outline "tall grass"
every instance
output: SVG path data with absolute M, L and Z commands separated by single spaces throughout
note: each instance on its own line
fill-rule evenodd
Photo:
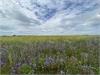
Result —
M 0 37 L 0 57 L 1 55 L 0 64 L 0 69 L 1 69 L 0 73 L 3 74 L 99 74 L 99 60 L 100 42 L 100 36 L 11 36 L 9 37 Z

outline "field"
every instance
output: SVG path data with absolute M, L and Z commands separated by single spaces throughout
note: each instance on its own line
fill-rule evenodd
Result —
M 100 73 L 99 59 L 100 47 L 100 36 L 1 36 L 0 39 L 0 74 L 95 74 L 93 75 L 98 74 Z

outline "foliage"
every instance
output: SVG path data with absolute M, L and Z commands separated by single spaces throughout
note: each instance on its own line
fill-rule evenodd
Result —
M 0 70 L 1 68 L 0 74 L 98 74 L 100 73 L 99 62 L 100 41 L 100 36 L 11 36 L 7 37 L 0 37 L 0 67 L 1 65 Z

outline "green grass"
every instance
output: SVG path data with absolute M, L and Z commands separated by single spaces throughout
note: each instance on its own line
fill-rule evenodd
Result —
M 1 69 L 0 73 L 3 74 L 99 74 L 99 60 L 100 42 L 100 36 L 96 36 L 97 35 L 93 36 L 4 36 L 0 37 L 0 46 L 1 60 L 3 63 L 2 65 L 0 62 L 1 67 L 0 68 Z

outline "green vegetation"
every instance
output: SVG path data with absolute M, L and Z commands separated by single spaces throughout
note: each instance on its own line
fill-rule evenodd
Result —
M 0 74 L 99 74 L 100 72 L 99 60 L 100 44 L 100 36 L 3 36 L 1 37 L 0 38 L 0 71 L 1 69 Z

